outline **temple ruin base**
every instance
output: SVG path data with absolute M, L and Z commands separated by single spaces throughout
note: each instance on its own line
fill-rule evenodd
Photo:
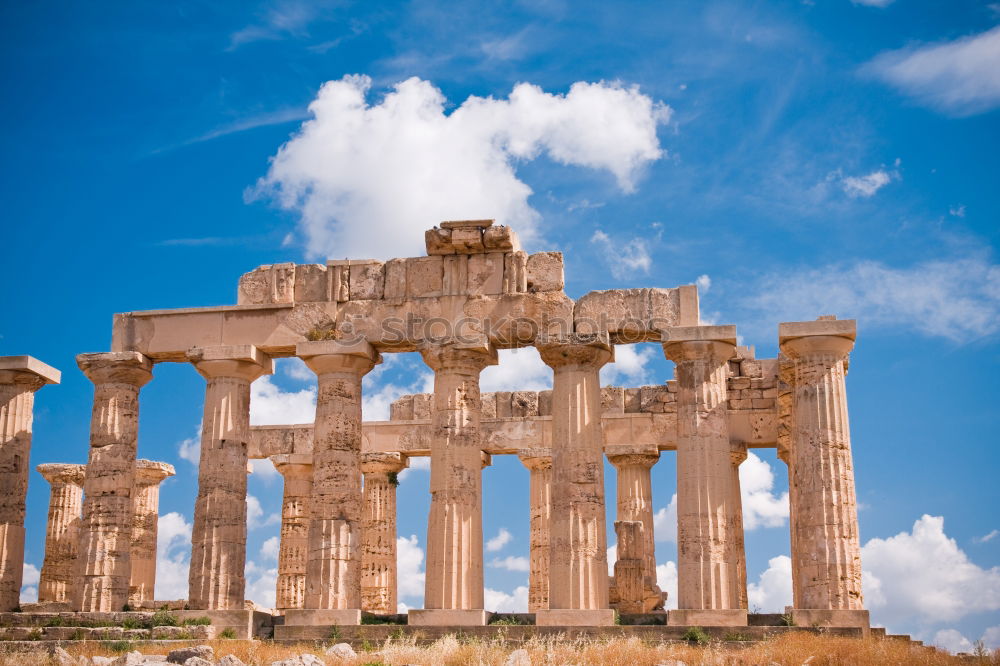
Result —
M 285 625 L 299 626 L 320 625 L 359 625 L 361 621 L 362 611 L 358 609 L 289 609 L 284 612 Z
M 408 611 L 408 625 L 413 626 L 483 626 L 488 624 L 493 613 L 483 610 L 437 609 L 417 609 Z
M 549 609 L 536 611 L 536 626 L 560 626 L 583 627 L 591 626 L 595 627 L 616 625 L 615 611 L 611 609 L 586 610 L 582 609 Z
M 713 610 L 697 609 L 675 609 L 668 611 L 667 624 L 671 626 L 736 626 L 745 627 L 748 623 L 748 611 L 741 609 L 717 609 Z
M 867 634 L 870 628 L 869 610 L 806 609 L 797 609 L 786 606 L 786 616 L 790 616 L 793 624 L 799 627 L 852 627 L 861 628 Z

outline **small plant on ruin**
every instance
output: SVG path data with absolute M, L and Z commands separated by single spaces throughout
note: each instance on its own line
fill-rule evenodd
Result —
M 25 640 L 30 641 L 40 641 L 43 637 L 43 633 L 41 629 L 33 629 L 25 638 Z
M 745 634 L 734 632 L 724 634 L 723 641 L 749 641 L 753 640 L 753 638 Z
M 56 616 L 51 618 L 46 621 L 44 626 L 49 627 L 59 627 L 64 625 L 65 619 L 61 616 Z
M 489 622 L 490 625 L 511 626 L 520 626 L 525 625 L 528 623 L 515 615 L 494 615 Z
M 121 626 L 126 629 L 134 629 L 149 628 L 146 621 L 141 620 L 137 618 L 129 617 L 122 620 Z
M 236 633 L 233 628 L 228 628 L 219 633 L 219 638 L 228 639 L 236 639 Z
M 85 640 L 85 633 L 83 629 L 76 629 L 70 637 L 70 639 L 75 641 L 80 640 Z
M 211 625 L 211 618 L 204 616 L 199 617 L 191 618 L 184 619 L 182 623 L 185 626 L 192 626 Z
M 341 635 L 340 628 L 336 625 L 332 627 L 328 636 L 328 639 L 334 642 L 341 642 Z
M 360 648 L 362 651 L 369 652 L 374 650 L 374 646 L 366 639 L 362 641 Z
M 335 328 L 331 326 L 325 327 L 318 326 L 306 332 L 305 336 L 307 340 L 312 341 L 333 340 L 337 339 L 337 333 Z
M 398 487 L 399 485 L 398 474 L 395 472 L 389 472 L 387 476 L 388 480 L 388 483 L 394 487 Z
M 109 640 L 102 643 L 102 647 L 111 652 L 116 653 L 124 653 L 132 651 L 134 646 L 132 642 L 127 640 Z
M 162 610 L 158 610 L 152 617 L 150 622 L 152 626 L 179 626 L 179 621 L 177 617 L 168 611 Z
M 695 626 L 689 628 L 683 635 L 681 639 L 701 645 L 707 644 L 710 640 L 710 636 L 700 627 Z
M 123 606 L 122 611 L 125 612 L 129 612 L 134 611 L 132 607 L 129 603 L 125 603 Z
M 786 613 L 782 615 L 781 620 L 783 625 L 791 627 L 797 626 L 791 614 Z

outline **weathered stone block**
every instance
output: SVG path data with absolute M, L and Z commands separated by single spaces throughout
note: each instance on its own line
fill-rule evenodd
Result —
M 516 391 L 511 394 L 511 416 L 516 417 L 529 417 L 538 415 L 538 396 L 537 392 L 531 391 Z
M 413 414 L 412 418 L 416 420 L 428 420 L 431 418 L 433 394 L 419 394 L 414 396 L 413 403 Z
M 452 230 L 436 227 L 425 231 L 425 242 L 427 254 L 431 256 L 438 255 L 445 255 L 454 254 L 455 250 L 452 244 Z
M 637 388 L 626 388 L 624 395 L 624 409 L 625 413 L 637 413 L 641 411 L 641 406 L 642 402 L 641 397 L 641 389 Z
M 539 416 L 552 416 L 552 390 L 538 391 L 539 408 Z
M 617 414 L 624 413 L 625 388 L 621 387 L 605 387 L 601 389 L 602 407 L 602 411 L 605 413 Z
M 758 361 L 750 359 L 744 359 L 740 361 L 740 374 L 745 377 L 758 378 L 762 376 L 762 370 L 761 363 Z
M 331 260 L 327 262 L 327 269 L 329 284 L 328 292 L 330 295 L 330 300 L 336 302 L 346 302 L 350 300 L 350 262 L 346 260 Z
M 289 262 L 287 263 L 276 264 L 272 266 L 272 302 L 277 303 L 290 303 L 294 301 L 295 291 L 295 272 L 296 264 Z
M 457 228 L 452 231 L 452 245 L 456 253 L 461 254 L 473 254 L 485 252 L 482 229 L 475 227 L 470 228 Z
M 681 326 L 692 319 L 697 324 L 697 312 L 687 312 L 682 310 L 681 289 L 623 289 L 589 292 L 576 301 L 574 312 L 575 331 L 579 334 L 590 334 L 607 331 L 621 341 L 630 342 L 659 339 L 658 331 L 672 327 Z
M 660 396 L 667 393 L 665 385 L 640 386 L 640 411 L 645 412 L 654 412 L 658 410 L 657 406 L 661 401 Z
M 296 266 L 295 275 L 294 300 L 298 302 L 316 302 L 328 300 L 328 285 L 327 266 L 318 264 L 303 264 Z
M 508 418 L 512 416 L 511 407 L 511 392 L 496 392 L 496 414 L 497 418 Z
M 468 285 L 468 269 L 469 255 L 458 255 L 456 256 L 447 256 L 443 257 L 443 270 L 442 293 L 445 295 L 462 295 L 467 293 Z
M 541 252 L 529 256 L 526 263 L 527 271 L 526 287 L 529 292 L 561 291 L 564 286 L 564 272 L 563 257 L 561 252 Z
M 513 252 L 521 250 L 520 242 L 516 234 L 510 227 L 504 226 L 491 226 L 484 229 L 483 239 L 484 247 L 486 252 Z
M 384 263 L 373 261 L 361 263 L 353 261 L 350 266 L 350 300 L 369 300 L 382 299 L 384 288 Z
M 481 397 L 482 418 L 496 418 L 496 397 L 494 393 L 484 393 Z
M 467 294 L 472 295 L 497 295 L 503 293 L 504 277 L 504 254 L 497 252 L 469 255 L 468 260 Z
M 503 292 L 508 294 L 515 293 L 523 293 L 527 291 L 527 254 L 522 251 L 518 251 L 505 254 L 504 279 L 504 285 Z
M 238 305 L 253 305 L 269 303 L 271 295 L 271 269 L 270 265 L 266 265 L 244 274 L 239 280 L 237 301 Z
M 392 259 L 385 263 L 385 275 L 383 295 L 385 299 L 401 300 L 406 298 L 407 294 L 406 284 L 407 272 L 407 263 L 405 259 Z
M 443 258 L 439 256 L 431 257 L 406 259 L 407 273 L 406 279 L 407 295 L 412 298 L 438 297 L 442 295 L 443 279 Z
M 414 407 L 414 395 L 404 395 L 399 398 L 390 405 L 390 420 L 409 420 L 413 419 Z

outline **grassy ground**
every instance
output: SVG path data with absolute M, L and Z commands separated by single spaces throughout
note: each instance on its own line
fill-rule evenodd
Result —
M 653 666 L 679 659 L 689 666 L 700 664 L 723 666 L 738 665 L 825 666 L 829 665 L 860 666 L 954 664 L 1000 664 L 1000 651 L 977 658 L 963 659 L 940 652 L 911 647 L 903 642 L 850 639 L 803 633 L 793 633 L 771 640 L 745 646 L 717 643 L 702 645 L 680 643 L 648 644 L 634 638 L 607 641 L 583 640 L 534 639 L 520 646 L 527 651 L 532 665 L 597 664 L 612 666 Z M 501 639 L 486 641 L 464 641 L 448 636 L 428 646 L 417 646 L 409 639 L 391 640 L 358 652 L 358 658 L 352 662 L 328 658 L 327 663 L 347 666 L 376 665 L 459 665 L 470 664 L 503 666 L 510 653 L 519 647 Z M 322 649 L 312 644 L 284 645 L 253 641 L 221 640 L 207 642 L 214 646 L 216 659 L 228 654 L 234 654 L 248 664 L 269 666 L 272 662 L 306 652 L 322 656 Z M 72 647 L 71 654 L 116 656 L 107 645 L 89 647 Z M 0 655 L 0 664 L 18 666 L 33 658 L 22 655 Z M 139 645 L 131 647 L 147 654 L 163 653 L 163 647 Z M 113 646 L 120 650 L 126 646 Z

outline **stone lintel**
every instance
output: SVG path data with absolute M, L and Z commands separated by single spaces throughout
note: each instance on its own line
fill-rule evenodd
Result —
M 444 221 L 439 224 L 441 228 L 450 230 L 459 229 L 468 229 L 473 228 L 484 229 L 493 225 L 494 221 L 493 219 L 483 219 L 481 220 L 470 220 Z
M 571 627 L 614 626 L 616 612 L 612 609 L 539 609 L 535 611 L 536 626 L 560 627 L 564 626 Z
M 313 457 L 312 453 L 288 453 L 286 454 L 277 454 L 268 456 L 276 468 L 281 465 L 313 465 Z
M 296 345 L 296 356 L 304 359 L 317 356 L 334 355 L 342 355 L 357 356 L 367 358 L 377 363 L 381 361 L 379 354 L 371 344 L 364 340 L 343 341 L 337 340 L 302 341 Z
M 680 327 L 691 327 L 700 325 L 700 311 L 698 290 L 696 285 L 685 285 L 677 288 L 679 295 L 679 313 L 677 325 Z
M 486 626 L 494 613 L 482 610 L 448 609 L 410 609 L 408 613 L 408 625 L 413 626 Z
M 748 611 L 744 609 L 675 609 L 668 611 L 667 624 L 671 626 L 699 626 L 703 627 L 722 626 L 748 626 Z
M 187 351 L 187 357 L 190 362 L 195 363 L 206 361 L 236 361 L 253 363 L 270 369 L 268 373 L 273 372 L 273 362 L 269 356 L 253 345 L 217 345 L 219 346 L 194 347 Z
M 286 609 L 284 625 L 295 626 L 338 625 L 360 625 L 362 612 L 360 609 Z
M 34 375 L 46 384 L 59 384 L 61 379 L 61 372 L 36 358 L 28 355 L 18 355 L 16 356 L 4 356 L 0 357 L 0 371 L 10 371 L 28 373 Z
M 822 319 L 814 321 L 780 323 L 778 328 L 779 344 L 783 344 L 788 341 L 796 338 L 816 336 L 828 336 L 843 337 L 852 340 L 856 340 L 856 320 L 839 320 Z
M 622 444 L 606 449 L 606 454 L 612 464 L 616 464 L 614 459 L 620 456 L 653 456 L 658 458 L 660 454 L 658 446 L 650 444 Z
M 725 325 L 723 326 L 685 326 L 673 327 L 663 330 L 661 342 L 665 344 L 673 343 L 702 341 L 709 342 L 721 342 L 736 345 L 737 340 L 736 325 Z

